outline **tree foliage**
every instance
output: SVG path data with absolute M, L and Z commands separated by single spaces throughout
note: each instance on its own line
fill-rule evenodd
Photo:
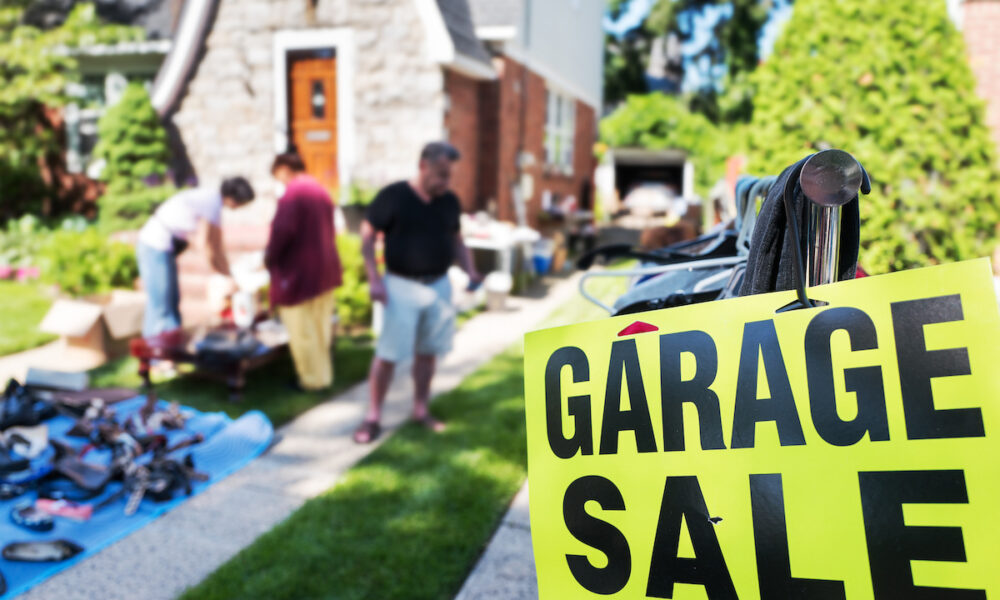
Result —
M 630 94 L 644 93 L 648 91 L 644 75 L 653 39 L 674 34 L 683 42 L 689 43 L 694 39 L 695 31 L 690 19 L 712 6 L 731 5 L 731 13 L 717 22 L 709 42 L 687 56 L 688 63 L 699 63 L 706 59 L 710 72 L 723 65 L 727 80 L 741 81 L 758 65 L 758 39 L 772 7 L 773 0 L 656 0 L 647 16 L 639 26 L 620 38 L 607 36 L 605 48 L 605 99 L 612 104 L 618 103 Z M 690 102 L 692 109 L 707 115 L 714 121 L 748 119 L 750 110 L 744 95 L 733 99 L 720 98 L 713 77 L 707 76 L 701 89 L 692 91 Z M 628 0 L 609 0 L 608 7 L 611 18 L 616 19 L 622 15 L 628 4 Z
M 134 82 L 129 84 L 118 103 L 107 109 L 98 122 L 99 141 L 94 151 L 94 155 L 107 161 L 101 178 L 108 183 L 108 193 L 117 193 L 137 191 L 148 186 L 151 179 L 162 179 L 166 174 L 169 155 L 166 131 L 150 101 L 149 95 L 142 83 Z
M 696 191 L 704 195 L 722 173 L 728 148 L 723 133 L 702 114 L 691 112 L 679 98 L 659 93 L 632 95 L 617 110 L 600 122 L 600 132 L 602 141 L 612 147 L 646 148 L 655 150 L 678 149 L 686 151 L 695 165 Z
M 78 4 L 59 27 L 45 30 L 24 24 L 24 11 L 29 2 L 25 0 L 3 0 L 0 4 L 0 221 L 32 209 L 39 198 L 49 192 L 39 170 L 47 159 L 61 152 L 61 140 L 46 110 L 62 107 L 68 102 L 67 85 L 78 77 L 71 49 L 84 45 L 140 39 L 145 35 L 140 28 L 103 25 L 97 17 L 92 4 Z
M 947 16 L 944 2 L 868 2 L 860 0 L 800 0 L 770 59 L 751 76 L 757 97 L 747 139 L 751 171 L 766 174 L 775 173 L 809 153 L 832 146 L 852 152 L 871 173 L 873 194 L 862 198 L 862 264 L 871 271 L 882 272 L 988 255 L 1000 216 L 1000 178 L 996 170 L 995 149 L 984 123 L 963 41 Z

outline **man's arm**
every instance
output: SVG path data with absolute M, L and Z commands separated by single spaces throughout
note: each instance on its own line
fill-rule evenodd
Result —
M 231 276 L 230 268 L 224 248 L 222 231 L 219 225 L 209 224 L 207 232 L 207 245 L 210 264 L 217 272 L 225 276 Z
M 477 284 L 482 281 L 483 277 L 478 272 L 475 267 L 470 251 L 465 244 L 461 233 L 456 233 L 454 237 L 454 247 L 456 260 L 460 267 L 468 274 L 471 284 Z
M 387 303 L 387 292 L 382 278 L 378 270 L 375 253 L 375 243 L 377 231 L 366 218 L 361 224 L 362 252 L 369 284 L 370 296 L 373 302 Z

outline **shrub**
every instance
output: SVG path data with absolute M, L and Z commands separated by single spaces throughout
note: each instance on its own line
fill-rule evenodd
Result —
M 158 206 L 177 191 L 172 185 L 164 185 L 138 189 L 133 191 L 111 192 L 105 194 L 99 201 L 99 207 L 98 228 L 104 233 L 137 229 L 141 227 Z
M 347 196 L 337 203 L 342 206 L 355 206 L 366 207 L 373 201 L 378 190 L 365 184 L 355 182 L 349 186 Z
M 32 215 L 26 215 L 20 219 L 9 221 L 5 229 L 0 230 L 0 268 L 16 269 L 36 266 L 37 255 L 43 243 L 45 234 L 41 222 Z
M 831 146 L 852 152 L 870 172 L 874 191 L 861 201 L 862 231 L 861 264 L 874 273 L 982 256 L 989 252 L 1000 216 L 1000 180 L 995 165 L 995 149 L 987 131 L 961 36 L 948 18 L 944 2 L 867 2 L 860 0 L 799 0 L 767 63 L 758 68 L 750 80 L 756 89 L 754 113 L 747 139 L 751 171 L 772 175 L 807 154 Z
M 140 83 L 130 83 L 118 103 L 108 109 L 98 122 L 99 141 L 94 151 L 95 157 L 104 159 L 106 163 L 101 178 L 108 183 L 108 194 L 115 194 L 143 189 L 154 179 L 161 180 L 166 174 L 169 155 L 166 131 L 152 105 L 148 93 Z
M 343 270 L 343 283 L 335 292 L 337 314 L 341 325 L 350 327 L 357 326 L 367 326 L 370 322 L 372 311 L 372 305 L 369 294 L 369 288 L 361 250 L 361 240 L 359 236 L 340 234 L 337 238 L 337 247 Z
M 129 245 L 109 240 L 94 228 L 88 228 L 82 231 L 67 228 L 56 231 L 49 235 L 40 249 L 38 258 L 43 280 L 58 285 L 62 291 L 73 296 L 84 296 L 106 292 L 114 288 L 131 288 L 139 273 L 134 251 Z
M 51 171 L 60 169 L 63 137 L 55 126 L 50 110 L 64 106 L 71 99 L 66 95 L 69 84 L 79 79 L 78 64 L 70 53 L 51 51 L 58 46 L 68 48 L 99 44 L 113 44 L 119 41 L 144 39 L 143 28 L 106 25 L 98 18 L 93 4 L 68 2 L 49 3 L 2 0 L 0 4 L 0 222 L 29 213 L 53 217 L 73 209 L 78 199 L 72 178 L 42 177 L 42 165 Z M 42 4 L 59 5 L 48 9 L 68 14 L 62 24 L 57 26 L 48 19 L 36 19 L 33 26 L 26 19 L 26 13 L 42 14 L 47 10 Z
M 601 141 L 612 147 L 628 147 L 658 150 L 679 149 L 687 152 L 695 166 L 695 189 L 704 196 L 715 182 L 723 173 L 728 148 L 723 133 L 701 114 L 691 112 L 680 99 L 660 93 L 629 96 L 626 102 L 600 123 Z

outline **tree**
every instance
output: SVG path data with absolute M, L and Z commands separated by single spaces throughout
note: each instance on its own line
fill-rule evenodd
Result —
M 129 84 L 118 103 L 107 109 L 98 122 L 98 133 L 99 141 L 94 151 L 95 156 L 104 159 L 106 163 L 101 178 L 108 183 L 108 193 L 130 192 L 144 189 L 152 178 L 160 179 L 166 174 L 169 155 L 166 131 L 151 103 L 149 95 L 141 83 L 134 82 Z
M 30 0 L 4 0 L 0 9 L 0 221 L 28 210 L 38 210 L 37 200 L 50 192 L 41 175 L 42 170 L 61 157 L 61 140 L 52 122 L 50 111 L 68 103 L 67 85 L 77 78 L 76 63 L 69 50 L 80 45 L 115 42 L 125 39 L 142 39 L 142 29 L 101 25 L 91 4 L 78 4 L 59 27 L 46 30 L 24 24 L 23 17 Z
M 652 40 L 671 35 L 679 36 L 681 42 L 691 42 L 696 34 L 693 22 L 694 16 L 704 12 L 709 7 L 730 6 L 730 11 L 718 20 L 709 42 L 685 57 L 689 64 L 707 64 L 703 88 L 691 92 L 690 107 L 715 121 L 748 120 L 752 108 L 743 94 L 728 98 L 720 98 L 715 73 L 722 68 L 726 74 L 724 79 L 740 82 L 758 65 L 758 39 L 772 7 L 773 0 L 657 0 L 640 26 L 620 38 L 609 36 L 606 41 L 605 80 L 605 96 L 608 104 L 617 104 L 628 95 L 648 91 L 643 75 L 647 66 Z M 628 0 L 609 0 L 609 17 L 618 19 L 628 5 Z
M 756 92 L 754 113 L 747 137 L 751 171 L 772 175 L 809 153 L 832 146 L 852 152 L 871 173 L 873 193 L 861 200 L 862 232 L 861 262 L 869 271 L 882 272 L 981 256 L 990 253 L 1000 215 L 1000 177 L 995 166 L 995 149 L 983 120 L 983 107 L 975 92 L 974 78 L 967 62 L 963 40 L 949 19 L 944 2 L 869 2 L 862 0 L 799 0 L 789 23 L 777 41 L 771 58 L 750 77 Z

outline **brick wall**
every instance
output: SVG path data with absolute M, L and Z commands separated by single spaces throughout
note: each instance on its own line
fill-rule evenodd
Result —
M 479 97 L 479 120 L 478 125 L 479 145 L 477 172 L 478 190 L 477 210 L 489 210 L 495 207 L 498 185 L 499 167 L 497 163 L 501 132 L 500 127 L 500 81 L 484 81 L 479 83 L 478 91 Z
M 479 207 L 479 191 L 478 182 L 480 134 L 479 82 L 449 70 L 445 74 L 445 89 L 448 99 L 444 122 L 449 141 L 458 149 L 462 156 L 460 161 L 455 165 L 452 177 L 451 188 L 458 196 L 465 211 L 476 211 Z
M 993 137 L 998 146 L 998 156 L 1000 156 L 1000 0 L 966 0 L 963 4 L 962 26 L 971 65 L 977 80 L 977 92 L 987 102 L 986 119 L 992 130 Z
M 533 194 L 527 199 L 526 214 L 529 224 L 536 227 L 544 193 L 548 192 L 559 197 L 573 195 L 582 203 L 590 193 L 590 186 L 595 165 L 592 148 L 596 137 L 596 115 L 593 107 L 578 101 L 576 105 L 575 142 L 572 173 L 568 175 L 546 168 L 544 148 L 547 98 L 547 84 L 543 78 L 509 57 L 498 59 L 499 82 L 494 83 L 499 136 L 498 142 L 491 145 L 483 144 L 480 155 L 481 173 L 491 168 L 497 179 L 494 186 L 481 185 L 481 192 L 495 200 L 498 219 L 514 222 L 513 187 L 519 182 L 518 163 L 518 151 L 522 147 L 528 159 L 523 171 L 534 179 Z M 481 99 L 480 105 L 485 108 L 490 105 Z M 481 176 L 482 185 L 489 180 Z

